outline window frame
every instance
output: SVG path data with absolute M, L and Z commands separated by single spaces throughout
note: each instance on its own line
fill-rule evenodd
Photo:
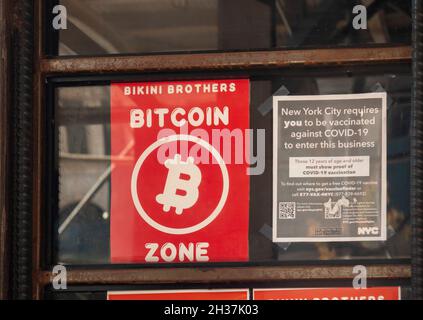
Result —
M 9 7 L 6 1 L 0 0 L 0 50 L 1 54 L 0 65 L 0 150 L 0 300 L 5 299 L 8 295 L 9 285 L 8 281 L 9 273 L 9 256 L 10 252 L 8 247 L 9 231 L 7 227 L 9 223 L 7 214 L 8 210 L 7 191 L 7 179 L 6 179 L 8 167 L 8 147 L 9 133 L 8 116 L 10 100 L 10 89 L 11 87 L 9 83 L 10 79 L 9 74 L 10 63 L 9 42 L 10 41 L 8 19 Z
M 31 253 L 32 273 L 32 298 L 42 300 L 44 288 L 53 282 L 53 272 L 44 268 L 43 259 L 46 253 L 42 245 L 47 225 L 45 218 L 46 207 L 44 191 L 48 169 L 45 165 L 45 147 L 46 135 L 45 120 L 47 98 L 45 84 L 48 77 L 70 75 L 80 77 L 96 74 L 155 74 L 176 72 L 209 71 L 236 71 L 260 69 L 302 67 L 306 68 L 336 66 L 366 66 L 378 64 L 412 63 L 412 46 L 372 46 L 356 48 L 311 49 L 295 50 L 248 51 L 242 52 L 144 55 L 48 58 L 44 53 L 44 14 L 43 1 L 34 1 L 34 10 L 33 107 L 32 186 L 32 236 L 33 244 Z M 133 285 L 156 284 L 192 284 L 253 283 L 267 283 L 282 281 L 320 281 L 353 280 L 352 267 L 357 261 L 331 261 L 320 263 L 277 266 L 271 265 L 225 267 L 209 266 L 205 269 L 194 267 L 179 267 L 171 269 L 158 266 L 140 268 L 128 266 L 104 269 L 82 268 L 72 268 L 67 273 L 68 285 Z M 411 277 L 411 264 L 408 260 L 395 263 L 386 263 L 386 261 L 372 261 L 366 264 L 369 280 L 409 281 Z M 12 0 L 1 0 L 2 4 L 6 2 L 12 6 Z M 4 141 L 3 133 L 0 141 Z M 14 21 L 15 26 L 20 21 Z

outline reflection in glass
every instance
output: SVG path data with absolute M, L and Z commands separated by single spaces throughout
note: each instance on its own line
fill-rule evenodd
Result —
M 282 77 L 276 70 L 273 75 L 261 76 L 251 76 L 251 102 L 250 106 L 251 128 L 256 129 L 266 129 L 266 170 L 261 176 L 251 176 L 250 209 L 250 261 L 269 262 L 303 260 L 372 259 L 387 259 L 408 258 L 410 254 L 410 206 L 409 202 L 410 184 L 410 134 L 411 75 L 408 66 L 383 66 L 380 71 L 369 69 L 352 74 L 350 69 L 326 72 L 319 70 L 296 71 L 291 75 L 286 71 Z M 388 240 L 384 242 L 318 243 L 286 243 L 274 244 L 271 240 L 272 198 L 272 112 L 263 114 L 263 105 L 282 86 L 286 87 L 292 95 L 323 94 L 339 94 L 369 92 L 382 89 L 388 91 L 388 214 Z M 110 175 L 110 86 L 92 86 L 60 87 L 56 89 L 56 110 L 58 142 L 59 169 L 58 186 L 59 194 L 58 213 L 54 215 L 59 231 L 55 255 L 58 262 L 74 264 L 109 263 Z
M 68 16 L 67 29 L 57 31 L 49 24 L 47 39 L 47 55 L 96 55 L 165 52 L 233 50 L 246 50 L 361 45 L 372 44 L 411 44 L 411 0 L 365 0 L 361 1 L 341 0 L 148 0 L 127 0 L 123 1 L 109 0 L 50 0 L 47 6 L 47 19 L 52 20 L 55 15 L 51 13 L 54 5 L 59 4 L 66 6 Z M 360 3 L 367 7 L 367 29 L 354 29 L 352 22 L 354 18 L 353 7 Z

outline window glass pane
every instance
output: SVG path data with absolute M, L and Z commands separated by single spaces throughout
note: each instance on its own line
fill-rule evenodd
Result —
M 62 0 L 58 1 L 48 1 L 46 17 L 47 21 L 46 52 L 51 55 L 96 55 L 165 52 L 248 50 L 361 45 L 378 44 L 411 44 L 411 0 L 362 0 L 361 4 L 367 7 L 367 24 L 358 29 L 353 28 L 353 20 L 357 14 L 353 14 L 353 8 L 357 3 L 349 0 L 300 0 L 296 1 L 278 0 L 127 0 L 123 1 L 107 0 Z M 66 30 L 61 27 L 57 11 L 52 12 L 55 5 L 62 5 L 66 8 L 67 16 Z
M 322 70 L 312 69 L 280 72 L 276 70 L 271 72 L 250 74 L 251 91 L 249 115 L 251 129 L 266 129 L 266 157 L 264 174 L 250 177 L 249 234 L 249 262 L 275 262 L 279 261 L 357 259 L 388 259 L 410 258 L 410 210 L 409 206 L 410 178 L 409 172 L 410 162 L 410 107 L 411 75 L 408 65 L 389 65 L 379 67 L 328 69 Z M 387 121 L 388 153 L 387 167 L 388 191 L 387 218 L 388 228 L 388 240 L 381 242 L 339 242 L 275 244 L 271 238 L 272 212 L 272 113 L 262 114 L 259 109 L 282 85 L 293 95 L 339 94 L 371 92 L 382 87 L 388 94 L 388 116 Z M 57 199 L 51 198 L 51 217 L 54 229 L 53 261 L 68 264 L 95 264 L 110 263 L 110 196 L 111 192 L 110 173 L 110 80 L 103 80 L 96 85 L 86 85 L 56 82 L 52 84 L 55 104 L 55 125 L 51 133 L 55 138 L 58 173 L 57 194 Z M 129 81 L 149 81 L 139 76 Z M 162 76 L 176 81 L 176 77 Z

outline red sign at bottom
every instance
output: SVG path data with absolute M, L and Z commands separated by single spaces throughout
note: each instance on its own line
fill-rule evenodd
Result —
M 223 289 L 221 290 L 156 290 L 134 291 L 113 291 L 107 293 L 107 299 L 110 300 L 249 300 L 249 289 Z
M 253 289 L 253 300 L 400 300 L 401 296 L 400 287 L 373 287 L 371 288 L 362 289 L 346 288 L 309 288 L 287 289 Z

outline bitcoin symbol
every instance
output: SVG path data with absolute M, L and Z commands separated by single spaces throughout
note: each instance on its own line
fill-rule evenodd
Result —
M 168 173 L 163 193 L 156 196 L 156 201 L 163 205 L 163 211 L 168 212 L 173 206 L 177 215 L 182 214 L 183 210 L 192 207 L 197 202 L 199 194 L 198 187 L 201 181 L 201 172 L 197 165 L 194 164 L 194 160 L 192 157 L 188 157 L 187 161 L 182 161 L 180 155 L 176 153 L 174 159 L 169 159 L 165 161 L 165 165 L 168 169 Z M 176 193 L 179 191 L 184 191 L 183 195 Z

